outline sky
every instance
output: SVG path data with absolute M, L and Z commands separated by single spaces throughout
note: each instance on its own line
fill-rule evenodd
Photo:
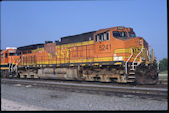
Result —
M 83 33 L 111 27 L 119 26 L 132 27 L 135 32 L 137 36 L 143 37 L 149 44 L 150 48 L 154 48 L 155 55 L 158 61 L 164 58 L 168 58 L 168 52 L 167 23 L 167 0 L 105 0 L 96 0 L 90 1 L 88 0 L 80 1 L 74 1 L 5 1 L 1 2 L 1 49 L 5 49 L 7 47 L 18 47 L 32 44 L 43 43 L 46 41 L 51 41 L 60 40 L 61 37 Z

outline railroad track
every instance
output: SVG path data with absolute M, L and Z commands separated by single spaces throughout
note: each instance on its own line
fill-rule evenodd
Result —
M 69 91 L 78 92 L 99 94 L 110 95 L 115 95 L 119 96 L 130 95 L 130 96 L 132 95 L 141 97 L 145 98 L 160 99 L 168 99 L 168 89 L 166 88 L 159 88 L 145 87 L 127 86 L 126 87 L 122 86 L 117 86 L 94 84 L 86 84 L 80 83 L 82 84 L 76 83 L 68 83 L 52 81 L 40 80 L 32 80 L 14 79 L 1 79 L 1 83 L 6 84 L 15 84 L 30 85 L 36 87 L 43 87 L 52 89 L 56 89 Z
M 99 85 L 113 86 L 117 86 L 130 87 L 141 87 L 145 88 L 143 87 L 148 88 L 146 87 L 151 88 L 168 88 L 168 84 L 163 84 L 163 81 L 162 83 L 160 79 L 158 83 L 159 84 L 153 84 L 155 85 L 149 84 L 151 85 L 144 85 L 146 84 L 142 85 L 133 83 L 127 83 L 127 84 L 125 83 L 107 82 L 91 81 L 86 81 L 72 80 L 67 80 L 53 79 L 39 79 L 35 78 L 37 79 L 31 78 L 22 78 L 22 80 L 29 80 L 42 81 L 46 81 L 51 82 L 51 81 L 55 82 L 70 83 L 84 84 Z M 16 80 L 20 80 L 17 78 L 12 78 L 12 79 Z M 2 78 L 5 79 L 11 79 L 9 78 Z

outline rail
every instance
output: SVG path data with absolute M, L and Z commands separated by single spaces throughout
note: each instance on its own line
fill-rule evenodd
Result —
M 55 89 L 58 89 L 70 91 L 81 91 L 89 93 L 94 92 L 94 94 L 104 93 L 105 94 L 107 93 L 111 95 L 118 94 L 124 95 L 127 94 L 131 95 L 142 96 L 147 97 L 148 96 L 152 98 L 165 99 L 169 98 L 168 97 L 168 89 L 166 88 L 150 88 L 144 87 L 146 88 L 140 87 L 129 87 L 115 86 L 99 85 L 89 84 L 85 84 L 67 83 L 58 82 L 46 81 L 28 80 L 22 80 L 6 79 L 2 79 L 1 82 L 3 84 L 17 84 L 26 85 L 30 85 L 34 87 L 43 87 Z

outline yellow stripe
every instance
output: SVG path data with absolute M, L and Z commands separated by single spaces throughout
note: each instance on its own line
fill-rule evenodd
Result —
M 92 65 L 99 65 L 99 63 L 95 63 Z
M 1 63 L 1 65 L 8 65 L 8 63 Z
M 114 63 L 117 64 L 123 64 L 120 62 L 116 62 L 118 63 Z
M 32 52 L 43 51 L 45 49 L 43 48 L 37 48 L 39 49 L 32 50 Z
M 55 61 L 49 61 L 51 62 L 45 61 L 47 62 L 43 61 L 45 62 L 39 62 L 36 64 L 59 64 L 74 63 L 79 63 L 94 62 L 99 62 L 110 61 L 114 61 L 113 58 L 114 57 L 100 57 L 102 58 L 97 58 L 85 59 L 81 59 L 69 60 L 71 61 L 67 60 Z M 124 57 L 123 55 L 123 60 L 125 58 L 129 58 L 129 56 Z M 136 61 L 140 60 L 140 58 L 139 56 L 136 60 Z M 134 60 L 135 57 L 133 57 L 129 60 Z
M 118 54 L 116 53 L 131 53 L 131 49 L 133 49 L 135 53 L 137 53 L 141 51 L 141 46 L 137 47 L 125 48 L 116 49 L 115 48 L 114 53 Z
M 80 65 L 85 66 L 87 64 L 82 64 Z
M 71 61 L 67 60 L 55 61 L 47 61 L 37 62 L 37 65 L 46 64 L 60 64 L 75 63 L 80 63 L 95 62 L 103 62 L 110 61 L 114 61 L 114 59 L 113 58 L 115 57 L 102 57 L 100 58 L 95 58 L 85 59 L 81 59 L 69 60 Z M 123 60 L 127 58 L 128 60 L 129 56 L 123 56 Z M 136 60 L 136 62 L 140 61 L 140 57 L 139 56 Z M 133 60 L 136 58 L 134 57 L 133 57 L 129 60 Z M 27 65 L 33 65 L 30 63 L 28 64 L 27 62 Z
M 71 47 L 82 46 L 87 45 L 94 44 L 94 41 L 92 39 L 91 41 L 79 42 L 77 43 L 67 44 L 56 46 L 56 50 L 58 48 L 67 48 Z
M 113 61 L 113 57 L 103 57 L 101 58 L 95 58 L 85 59 L 81 59 L 69 60 L 71 61 L 67 60 L 55 61 L 49 61 L 51 62 L 45 61 L 41 62 L 37 62 L 38 65 L 43 64 L 59 64 L 72 63 L 80 63 L 93 62 L 98 62 L 109 61 Z
M 94 62 L 98 62 L 109 61 L 113 61 L 113 57 L 102 57 L 100 58 L 94 58 Z
M 113 52 L 117 54 L 118 53 L 130 53 L 132 51 L 129 49 L 117 49 Z
M 1 67 L 0 69 L 2 70 L 6 70 L 10 68 L 8 67 Z

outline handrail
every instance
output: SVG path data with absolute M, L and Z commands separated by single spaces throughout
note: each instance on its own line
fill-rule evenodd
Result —
M 150 60 L 150 58 L 148 48 L 147 50 L 147 55 L 149 62 Z
M 9 64 L 9 69 L 8 69 L 10 73 L 11 69 L 10 66 L 11 68 L 11 63 L 7 63 Z
M 134 70 L 134 65 L 135 61 L 139 55 L 140 55 L 144 48 L 141 49 L 141 50 L 137 55 L 134 60 L 132 64 L 132 70 Z
M 157 62 L 157 70 L 159 73 L 159 66 L 160 62 Z
M 127 64 L 129 60 L 130 60 L 133 55 L 133 49 L 131 49 L 131 54 L 127 61 L 126 60 L 125 67 L 125 74 L 127 74 Z
M 21 59 L 17 60 L 17 62 L 15 66 L 14 67 L 15 70 L 17 70 L 17 65 L 20 63 Z

